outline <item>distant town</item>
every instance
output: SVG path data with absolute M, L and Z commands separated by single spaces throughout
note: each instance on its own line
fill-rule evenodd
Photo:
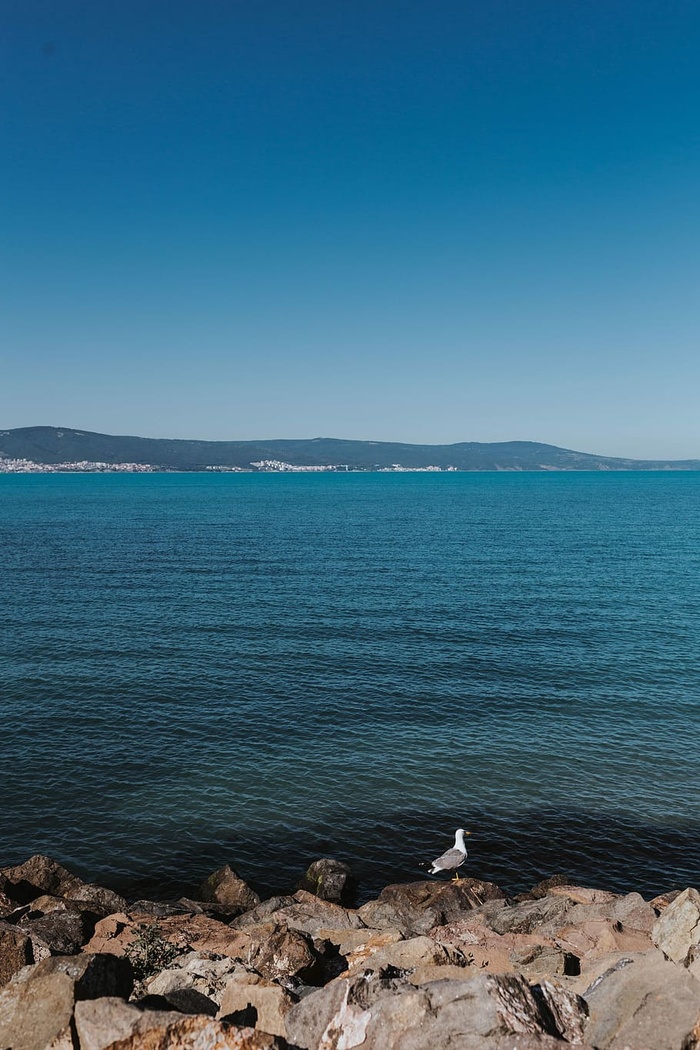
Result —
M 35 473 L 47 474 L 62 473 L 134 473 L 177 472 L 177 468 L 165 467 L 149 464 L 125 462 L 113 463 L 86 460 L 75 462 L 41 463 L 23 458 L 11 458 L 0 454 L 0 473 L 24 474 Z M 366 468 L 341 464 L 319 465 L 297 465 L 277 460 L 261 460 L 250 463 L 249 467 L 218 465 L 210 465 L 203 468 L 206 472 L 229 473 L 258 472 L 293 472 L 298 473 L 341 472 L 365 472 Z M 377 472 L 442 472 L 457 471 L 456 467 L 451 466 L 443 467 L 432 465 L 421 467 L 406 467 L 397 463 L 390 466 L 376 468 Z

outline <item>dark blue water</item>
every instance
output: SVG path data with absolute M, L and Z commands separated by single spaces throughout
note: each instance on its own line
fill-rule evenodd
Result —
M 226 861 L 263 892 L 289 889 L 312 858 L 332 854 L 350 861 L 362 879 L 365 896 L 390 881 L 420 877 L 419 863 L 449 846 L 455 826 L 472 829 L 469 870 L 515 891 L 559 870 L 588 883 L 649 893 L 700 881 L 700 474 L 587 474 L 301 475 L 0 475 L 0 585 L 2 632 L 0 675 L 0 865 L 40 851 L 131 894 L 191 892 L 199 877 Z

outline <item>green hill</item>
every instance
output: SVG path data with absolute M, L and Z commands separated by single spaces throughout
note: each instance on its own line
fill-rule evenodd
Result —
M 200 441 L 142 438 L 133 436 L 114 436 L 66 428 L 30 427 L 0 431 L 0 456 L 48 465 L 90 462 L 113 464 L 124 463 L 148 464 L 159 469 L 193 471 L 215 467 L 251 469 L 251 464 L 275 460 L 295 466 L 339 466 L 357 470 L 375 470 L 399 465 L 404 468 L 425 468 L 430 466 L 463 470 L 700 470 L 700 460 L 668 461 L 647 461 L 606 457 L 574 451 L 536 442 L 518 441 L 492 443 L 464 442 L 447 445 L 428 445 L 321 438 L 295 440 L 227 441 Z

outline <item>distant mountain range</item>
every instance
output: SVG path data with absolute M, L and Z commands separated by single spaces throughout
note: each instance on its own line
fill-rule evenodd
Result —
M 0 431 L 0 471 L 11 469 L 69 469 L 71 464 L 80 464 L 82 469 L 121 469 L 137 464 L 160 470 L 189 471 L 220 469 L 269 470 L 314 468 L 363 470 L 412 469 L 450 469 L 464 471 L 526 470 L 531 471 L 614 470 L 700 470 L 700 460 L 656 461 L 613 458 L 574 451 L 536 442 L 520 441 L 490 443 L 464 442 L 447 445 L 433 445 L 320 438 L 295 440 L 225 441 L 175 440 L 106 435 L 66 428 L 29 427 Z

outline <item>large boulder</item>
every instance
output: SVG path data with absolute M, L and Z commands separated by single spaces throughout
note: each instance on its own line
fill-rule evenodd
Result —
M 379 947 L 373 953 L 367 953 L 366 946 L 355 957 L 352 953 L 348 958 L 348 976 L 371 971 L 377 972 L 388 967 L 408 972 L 413 971 L 420 967 L 430 966 L 439 967 L 450 965 L 464 967 L 468 966 L 468 960 L 461 950 L 440 944 L 425 935 L 398 941 Z
M 359 929 L 365 925 L 357 912 L 330 901 L 323 900 L 307 891 L 299 890 L 292 896 L 272 898 L 242 915 L 231 923 L 232 928 L 242 930 L 265 923 L 283 924 L 292 929 L 309 936 L 323 938 L 327 936 L 328 931 Z
M 25 966 L 34 961 L 31 941 L 26 932 L 12 925 L 0 920 L 0 988 L 9 982 L 11 978 Z
M 183 1019 L 178 1011 L 144 1010 L 117 997 L 102 997 L 98 999 L 79 1001 L 75 1004 L 74 1015 L 74 1025 L 79 1041 L 80 1050 L 105 1050 L 115 1042 L 133 1035 L 140 1035 L 153 1028 L 162 1028 Z
M 392 977 L 340 979 L 302 1000 L 286 1016 L 288 1039 L 306 1050 L 346 1050 L 359 1045 L 365 1050 L 423 1050 L 427 1047 L 457 1047 L 461 1050 L 492 1050 L 502 1039 L 520 1035 L 561 1037 L 580 1042 L 585 1015 L 585 1004 L 576 997 L 553 987 L 543 994 L 518 976 L 493 976 L 480 973 L 468 980 L 443 980 L 415 986 Z
M 310 865 L 299 884 L 298 889 L 307 891 L 324 900 L 347 905 L 352 904 L 357 890 L 357 883 L 349 866 L 343 862 L 330 858 L 324 858 L 315 861 Z
M 504 901 L 505 895 L 495 884 L 469 878 L 451 882 L 425 881 L 387 886 L 376 900 L 369 901 L 358 910 L 357 915 L 365 925 L 375 928 L 397 927 L 409 935 L 427 934 L 432 927 L 445 924 L 460 918 L 489 901 Z
M 582 994 L 588 1005 L 590 1016 L 584 1035 L 599 1050 L 624 1050 L 629 1047 L 652 1048 L 656 1050 L 695 1050 L 700 1044 L 700 984 L 682 967 L 667 960 L 661 952 L 653 948 L 643 953 L 633 954 L 622 953 L 599 961 L 597 974 L 588 973 L 595 978 Z
M 44 1050 L 54 1040 L 61 1040 L 69 1030 L 76 1001 L 107 996 L 127 997 L 130 993 L 133 983 L 130 966 L 127 961 L 100 955 L 83 955 L 79 957 L 52 957 L 18 972 L 0 994 L 0 1046 L 20 1050 Z
M 229 865 L 225 865 L 210 875 L 202 884 L 200 888 L 201 901 L 214 902 L 229 909 L 241 912 L 254 907 L 260 903 L 260 898 L 238 875 Z
M 668 958 L 675 962 L 688 962 L 691 950 L 700 946 L 700 894 L 695 888 L 688 888 L 672 900 L 657 919 L 653 927 L 651 936 L 654 943 Z
M 62 896 L 85 885 L 81 879 L 51 858 L 44 855 L 34 855 L 22 864 L 0 869 L 0 873 L 6 881 L 5 892 L 14 900 L 21 904 L 28 903 L 43 894 Z
M 240 973 L 229 977 L 219 996 L 219 1018 L 237 1022 L 238 1017 L 248 1016 L 250 1011 L 255 1011 L 255 1028 L 268 1033 L 282 1037 L 286 1036 L 285 1017 L 296 1002 L 289 993 L 277 983 L 268 981 L 256 974 L 246 974 Z

